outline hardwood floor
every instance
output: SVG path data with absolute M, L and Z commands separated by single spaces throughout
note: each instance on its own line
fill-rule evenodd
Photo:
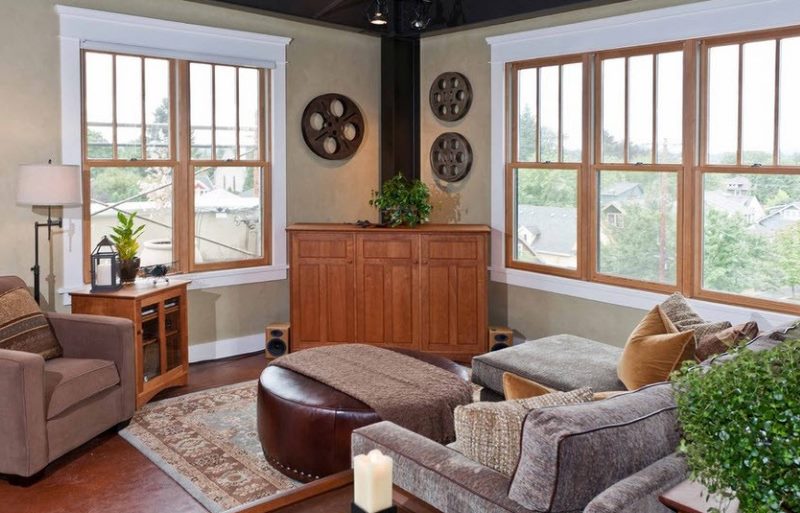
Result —
M 43 478 L 27 488 L 13 486 L 4 480 L 0 480 L 0 511 L 23 513 L 205 513 L 206 509 L 148 459 L 111 430 L 101 435 L 64 456 L 47 467 Z M 235 383 L 257 378 L 267 363 L 262 352 L 251 355 L 190 365 L 189 385 L 163 391 L 154 400 L 176 396 L 212 387 Z

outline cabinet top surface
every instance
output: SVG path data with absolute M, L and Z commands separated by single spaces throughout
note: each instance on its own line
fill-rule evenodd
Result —
M 191 282 L 187 280 L 176 280 L 170 279 L 169 283 L 160 282 L 154 286 L 150 280 L 138 280 L 132 284 L 125 284 L 121 289 L 114 291 L 92 292 L 89 286 L 70 292 L 71 296 L 81 296 L 105 298 L 133 299 L 147 296 L 181 288 L 184 288 Z
M 361 227 L 355 224 L 339 223 L 298 223 L 287 226 L 287 231 L 320 231 L 343 232 L 372 233 L 490 233 L 490 226 L 478 224 L 429 224 L 419 225 L 412 228 L 407 226 L 393 227 L 385 227 L 374 225 L 367 227 Z

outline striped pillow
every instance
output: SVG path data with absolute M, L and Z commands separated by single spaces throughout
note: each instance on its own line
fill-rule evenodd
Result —
M 47 320 L 30 293 L 25 288 L 14 288 L 0 294 L 0 349 L 23 351 L 41 355 L 46 360 L 61 357 L 63 353 L 62 348 L 55 337 Z

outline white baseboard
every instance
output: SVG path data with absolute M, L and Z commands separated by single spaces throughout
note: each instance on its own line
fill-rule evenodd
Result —
M 263 332 L 256 334 L 204 343 L 189 346 L 189 363 L 195 362 L 218 359 L 261 351 L 265 349 L 265 341 Z

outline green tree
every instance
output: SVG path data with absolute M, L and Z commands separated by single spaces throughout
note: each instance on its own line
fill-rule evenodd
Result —
M 783 273 L 784 278 L 783 283 L 791 286 L 792 298 L 796 298 L 796 286 L 800 284 L 800 223 L 795 223 L 788 228 L 781 231 L 776 238 L 774 246 L 777 256 L 777 263 Z
M 518 126 L 518 157 L 520 161 L 527 162 L 534 161 L 536 157 L 536 133 L 537 129 L 535 117 L 531 110 L 529 105 L 526 105 L 524 110 L 520 115 Z
M 753 288 L 764 290 L 765 286 L 772 288 L 775 272 L 767 269 L 763 263 L 765 259 L 767 245 L 764 239 L 749 229 L 746 221 L 743 216 L 732 215 L 710 208 L 705 215 L 703 254 L 704 261 L 703 272 L 703 287 L 715 290 L 736 293 L 740 293 Z
M 124 168 L 92 168 L 91 175 L 92 199 L 106 204 L 116 203 L 135 196 L 140 193 L 140 177 L 138 173 L 133 173 L 129 170 Z

